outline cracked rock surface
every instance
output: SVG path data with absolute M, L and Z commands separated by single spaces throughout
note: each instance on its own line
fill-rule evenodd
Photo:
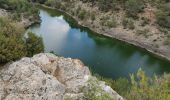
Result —
M 68 96 L 76 98 L 76 100 L 83 100 L 83 96 L 84 96 L 81 89 L 87 84 L 90 77 L 92 77 L 89 70 L 80 60 L 68 58 L 58 57 L 52 54 L 48 53 L 42 53 L 37 55 L 36 55 L 31 58 L 23 58 L 20 60 L 4 66 L 0 72 L 0 100 L 63 100 L 65 96 L 69 97 Z M 112 90 L 109 86 L 105 85 L 105 82 L 100 82 L 99 86 L 106 92 L 110 94 L 112 96 L 117 100 L 122 100 L 123 98 L 117 94 L 114 90 Z

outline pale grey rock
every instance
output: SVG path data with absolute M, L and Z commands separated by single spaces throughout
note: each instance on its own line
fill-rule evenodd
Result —
M 8 65 L 4 66 L 0 72 L 0 100 L 61 100 L 71 98 L 74 100 L 83 100 L 83 93 L 81 89 L 87 85 L 89 79 L 92 77 L 89 70 L 80 60 L 68 58 L 58 57 L 52 54 L 48 53 L 42 53 L 29 58 L 25 57 L 18 61 Z M 103 82 L 100 82 L 99 86 L 106 92 L 110 94 L 112 96 L 114 96 L 115 100 L 122 100 L 124 99 L 120 96 L 113 90 Z
M 63 97 L 64 100 L 83 100 L 83 95 L 84 97 L 83 93 L 79 93 L 75 94 L 71 93 L 66 93 Z
M 8 15 L 8 13 L 5 9 L 1 9 L 0 7 L 0 17 L 4 17 Z
M 115 99 L 116 100 L 123 100 L 123 98 L 116 92 L 109 86 L 106 85 L 105 82 L 101 81 L 99 85 L 102 89 L 111 95 L 113 95 Z
M 39 66 L 34 65 L 34 64 L 29 62 L 30 59 L 26 58 L 12 64 L 6 68 L 2 69 L 0 73 L 1 78 L 0 83 L 1 86 L 4 86 L 0 88 L 0 99 L 11 100 L 19 100 L 19 98 L 22 100 L 56 100 L 58 97 L 58 100 L 60 100 L 65 91 L 65 86 L 58 81 L 54 76 L 47 74 L 46 74 L 41 70 Z

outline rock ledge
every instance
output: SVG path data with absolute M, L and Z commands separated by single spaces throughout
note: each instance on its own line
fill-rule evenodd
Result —
M 91 76 L 89 69 L 79 60 L 75 59 L 59 57 L 49 53 L 42 53 L 30 58 L 23 58 L 20 60 L 11 64 L 5 65 L 0 72 L 0 100 L 64 100 L 62 99 L 67 100 L 79 100 L 83 100 L 84 97 L 85 99 L 85 95 L 82 89 L 88 90 L 89 86 L 89 80 L 91 80 L 94 82 L 92 83 L 97 82 L 97 86 L 103 91 L 113 97 L 114 100 L 123 100 L 123 98 L 103 82 L 102 81 L 98 81 L 95 77 Z M 96 95 L 100 94 L 102 93 L 96 93 L 98 94 Z M 73 98 L 72 99 L 68 99 L 69 98 Z

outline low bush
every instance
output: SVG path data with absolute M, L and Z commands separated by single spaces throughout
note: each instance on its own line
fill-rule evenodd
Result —
M 159 12 L 158 10 L 156 13 L 157 24 L 161 27 L 170 29 L 170 6 L 167 4 L 163 4 L 165 5 L 161 5 L 159 8 Z
M 168 32 L 167 35 L 167 37 L 164 42 L 164 45 L 166 45 L 170 46 L 170 32 Z
M 110 28 L 118 26 L 117 25 L 117 23 L 115 19 L 113 18 L 112 18 L 106 22 L 106 25 Z
M 94 11 L 92 14 L 91 12 L 91 20 L 94 21 L 96 19 Z
M 25 39 L 26 42 L 27 56 L 31 57 L 32 56 L 38 53 L 40 53 L 44 51 L 44 47 L 42 38 L 35 35 L 35 33 L 29 32 L 27 33 L 28 37 L 28 38 Z
M 125 19 L 127 18 L 123 19 L 122 23 L 125 29 L 128 28 L 133 30 L 134 29 L 135 29 L 134 21 L 131 19 Z
M 32 16 L 37 17 L 38 11 L 38 10 L 34 5 L 30 3 L 26 0 L 0 0 L 0 8 L 7 9 L 5 10 L 9 10 L 16 15 L 13 17 L 16 19 L 21 19 L 21 16 L 24 15 L 25 17 Z M 15 18 L 18 17 L 20 18 Z
M 146 37 L 146 39 L 149 35 L 148 32 L 149 34 L 149 29 L 145 29 L 143 30 L 137 30 L 136 33 L 138 35 L 142 35 Z
M 137 17 L 138 13 L 142 12 L 144 8 L 144 4 L 143 1 L 139 0 L 127 0 L 125 4 L 126 12 L 127 16 L 134 18 L 135 18 L 139 17 L 138 16 Z
M 141 26 L 144 26 L 150 23 L 150 20 L 148 18 L 144 17 L 141 18 L 142 20 Z
M 170 91 L 170 76 L 169 74 L 165 74 L 159 77 L 157 76 L 152 77 L 147 77 L 142 69 L 139 69 L 136 75 L 132 74 L 130 76 L 130 80 L 129 80 L 125 78 L 121 78 L 116 80 L 111 80 L 110 78 L 109 81 L 105 81 L 110 83 L 108 84 L 112 84 L 112 88 L 116 91 L 127 100 L 170 100 L 169 89 Z M 108 79 L 102 78 L 98 78 L 101 80 L 108 80 Z
M 37 53 L 43 52 L 44 48 L 43 45 L 42 38 L 41 38 L 37 36 L 32 33 L 28 33 L 28 38 L 24 39 L 23 38 L 24 27 L 20 25 L 19 25 L 14 21 L 8 17 L 5 18 L 1 17 L 0 20 L 0 53 L 0 63 L 5 63 L 11 61 L 16 60 L 22 57 L 27 56 L 32 56 Z
M 79 12 L 78 17 L 82 20 L 84 20 L 86 16 L 87 13 L 86 10 L 83 9 Z
M 4 63 L 15 60 L 27 55 L 27 53 L 26 49 L 24 45 L 24 43 L 22 39 L 18 38 L 15 36 L 6 36 L 5 34 L 1 33 L 0 34 L 0 63 Z
M 58 8 L 60 9 L 61 7 L 62 6 L 60 1 L 54 0 L 47 0 L 45 3 L 45 5 L 53 7 Z

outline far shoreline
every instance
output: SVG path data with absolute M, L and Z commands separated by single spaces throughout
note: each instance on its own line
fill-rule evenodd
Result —
M 37 4 L 38 6 L 49 9 L 54 10 L 56 10 L 63 13 L 67 16 L 71 18 L 76 21 L 76 23 L 82 27 L 87 28 L 91 31 L 98 35 L 99 35 L 113 39 L 115 39 L 122 42 L 132 45 L 141 49 L 160 59 L 165 60 L 169 62 L 170 62 L 170 57 L 165 55 L 161 53 L 161 51 L 152 47 L 150 47 L 150 46 L 143 43 L 141 43 L 137 41 L 133 40 L 134 41 L 127 39 L 129 38 L 124 38 L 120 36 L 115 35 L 113 34 L 114 35 L 109 35 L 109 32 L 98 32 L 90 27 L 89 27 L 85 25 L 81 24 L 79 20 L 70 14 L 65 11 L 64 11 L 60 9 L 55 8 L 40 4 Z

